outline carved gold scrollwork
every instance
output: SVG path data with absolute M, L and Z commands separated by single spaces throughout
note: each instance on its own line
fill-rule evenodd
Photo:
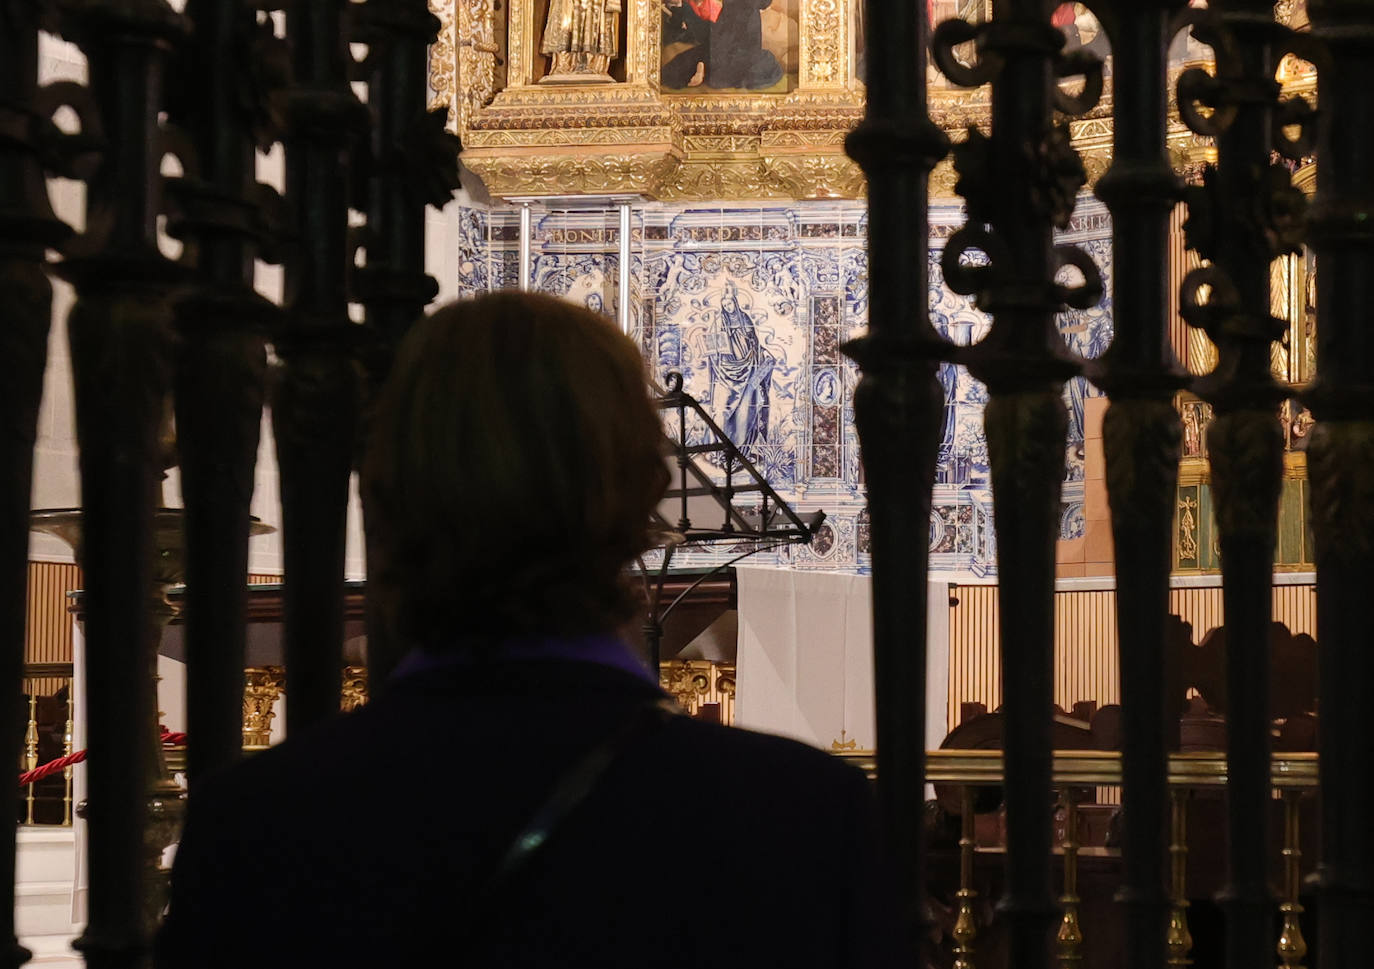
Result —
M 346 713 L 354 710 L 366 704 L 369 696 L 368 685 L 368 671 L 366 667 L 358 666 L 349 666 L 344 668 L 341 695 L 341 711 Z
M 1179 503 L 1178 555 L 1181 560 L 1197 559 L 1199 549 L 1197 542 L 1197 501 L 1191 497 L 1184 497 Z
M 733 724 L 733 708 L 735 688 L 735 666 L 700 660 L 671 660 L 660 664 L 659 679 L 661 688 L 672 696 L 687 715 L 697 716 L 704 704 L 716 704 L 719 708 L 720 723 Z
M 865 184 L 864 175 L 857 165 L 843 155 L 789 154 L 766 154 L 764 161 L 765 173 L 782 186 L 788 196 L 799 199 L 830 198 L 853 198 L 863 195 Z
M 447 109 L 450 130 L 457 132 L 460 127 L 455 97 L 457 66 L 455 42 L 455 12 L 452 0 L 429 0 L 429 10 L 440 20 L 440 28 L 429 53 L 429 86 L 431 93 L 429 111 Z
M 647 153 L 641 154 L 588 155 L 554 154 L 525 154 L 509 156 L 471 155 L 465 157 L 468 166 L 490 186 L 499 186 L 500 193 L 510 195 L 547 195 L 554 186 L 561 195 L 627 193 L 658 196 L 668 178 L 679 166 L 679 158 L 673 154 Z
M 278 667 L 262 667 L 245 669 L 245 683 L 243 697 L 243 747 L 248 748 L 263 748 L 269 746 L 272 722 L 276 717 L 275 705 L 282 692 L 284 681 L 284 671 Z
M 496 92 L 496 72 L 499 49 L 496 40 L 494 13 L 490 0 L 458 0 L 457 65 L 463 80 L 462 86 L 455 92 L 460 125 L 479 110 L 491 102 Z
M 806 26 L 802 40 L 801 82 L 803 86 L 814 84 L 827 86 L 846 83 L 847 51 L 845 20 L 840 0 L 812 0 L 806 7 L 805 18 Z

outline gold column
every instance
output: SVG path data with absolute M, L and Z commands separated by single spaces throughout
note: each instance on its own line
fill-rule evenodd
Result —
M 977 894 L 972 886 L 975 845 L 974 830 L 974 809 L 973 790 L 968 784 L 961 787 L 961 835 L 959 843 L 960 853 L 960 888 L 956 895 L 958 902 L 958 912 L 953 934 L 955 960 L 952 969 L 975 969 L 973 958 L 976 925 L 972 903 Z
M 1171 790 L 1171 842 L 1169 848 L 1171 864 L 1171 888 L 1172 902 L 1166 939 L 1167 965 L 1173 967 L 1186 967 L 1191 965 L 1190 953 L 1193 942 L 1187 920 L 1188 901 L 1186 891 L 1187 833 L 1187 790 L 1177 789 Z
M 1285 900 L 1280 906 L 1282 917 L 1282 926 L 1277 948 L 1280 966 L 1284 969 L 1301 969 L 1308 948 L 1301 931 L 1300 918 L 1303 908 L 1299 902 L 1301 853 L 1300 846 L 1300 815 L 1299 810 L 1302 793 L 1296 790 L 1284 791 L 1284 845 L 1283 852 L 1285 880 Z
M 26 771 L 33 771 L 38 765 L 38 728 L 36 716 L 37 693 L 29 694 L 29 713 L 25 736 L 25 755 Z M 35 790 L 35 785 L 31 782 L 27 785 L 26 808 L 26 824 L 34 824 Z
M 270 746 L 271 724 L 276 715 L 274 708 L 276 701 L 281 694 L 284 681 L 284 673 L 280 667 L 263 667 L 259 668 L 249 668 L 244 671 L 245 682 L 243 696 L 243 745 L 245 749 L 261 749 Z
M 1077 869 L 1079 845 L 1078 832 L 1078 815 L 1075 795 L 1072 788 L 1065 788 L 1062 795 L 1064 810 L 1065 829 L 1063 843 L 1064 892 L 1060 899 L 1064 911 L 1057 937 L 1058 960 L 1060 969 L 1077 969 L 1082 963 L 1081 949 L 1083 937 L 1079 919 L 1079 898 L 1077 894 Z

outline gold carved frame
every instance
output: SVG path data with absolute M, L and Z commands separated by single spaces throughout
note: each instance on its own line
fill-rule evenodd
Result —
M 859 198 L 865 193 L 862 172 L 843 154 L 843 138 L 862 117 L 865 94 L 854 65 L 852 29 L 857 0 L 800 0 L 798 86 L 785 95 L 665 95 L 659 87 L 660 0 L 623 0 L 625 24 L 624 82 L 570 86 L 540 85 L 533 75 L 541 24 L 535 22 L 535 0 L 507 0 L 509 14 L 493 10 L 493 0 L 428 0 L 442 24 L 430 63 L 431 108 L 448 108 L 450 128 L 463 139 L 465 164 L 482 178 L 493 197 L 633 195 L 666 200 L 713 200 Z M 931 89 L 929 108 L 934 121 L 958 141 L 969 126 L 988 124 L 988 89 Z M 1111 94 L 1087 115 L 1069 122 L 1073 141 L 1083 158 L 1091 186 L 1110 164 L 1112 140 Z M 1214 157 L 1211 141 L 1184 129 L 1171 105 L 1168 142 L 1173 163 L 1182 170 L 1196 169 Z M 931 197 L 952 199 L 956 177 L 948 157 L 932 172 Z M 1280 21 L 1301 30 L 1307 25 L 1304 0 L 1279 0 L 1275 12 Z M 1316 84 L 1311 76 L 1285 79 L 1285 92 L 1312 96 Z M 963 0 L 961 16 L 988 16 L 987 0 Z
M 862 173 L 843 153 L 843 138 L 862 117 L 865 93 L 856 75 L 851 34 L 857 0 L 803 0 L 799 3 L 798 78 L 795 90 L 785 94 L 665 94 L 660 87 L 661 0 L 625 0 L 624 81 L 555 85 L 538 83 L 535 68 L 540 31 L 534 0 L 508 0 L 496 11 L 492 0 L 429 0 L 442 26 L 430 58 L 431 108 L 448 108 L 450 128 L 463 140 L 463 163 L 481 178 L 493 197 L 632 195 L 664 200 L 692 200 L 861 198 L 865 192 Z

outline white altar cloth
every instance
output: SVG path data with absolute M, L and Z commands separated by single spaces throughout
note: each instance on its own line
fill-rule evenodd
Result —
M 739 622 L 735 719 L 736 725 L 790 737 L 824 749 L 853 741 L 857 750 L 872 750 L 875 746 L 872 645 L 871 576 L 836 572 L 806 571 L 736 565 Z M 927 748 L 937 747 L 945 735 L 948 688 L 948 584 L 942 581 L 930 583 L 928 619 Z

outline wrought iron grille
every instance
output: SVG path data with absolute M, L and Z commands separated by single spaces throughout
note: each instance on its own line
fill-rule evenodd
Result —
M 868 0 L 867 116 L 848 142 L 870 185 L 870 331 L 848 348 L 864 372 L 854 399 L 871 510 L 878 727 L 877 780 L 914 943 L 922 936 L 925 867 L 922 837 L 927 541 L 943 401 L 937 366 L 962 362 L 991 389 L 987 418 L 999 550 L 1006 692 L 1007 872 L 1001 910 L 1017 969 L 1046 967 L 1060 914 L 1051 883 L 1054 764 L 1050 742 L 1054 551 L 1065 443 L 1064 380 L 1086 373 L 1111 397 L 1103 434 L 1116 563 L 1123 707 L 1124 913 L 1130 969 L 1164 966 L 1171 901 L 1166 840 L 1171 814 L 1161 663 L 1183 426 L 1172 401 L 1185 388 L 1216 413 L 1208 435 L 1224 585 L 1229 677 L 1227 963 L 1235 969 L 1271 962 L 1275 901 L 1263 863 L 1271 776 L 1267 627 L 1284 439 L 1276 410 L 1291 391 L 1272 379 L 1271 260 L 1306 243 L 1315 254 L 1320 331 L 1315 376 L 1297 395 L 1317 419 L 1308 447 L 1322 651 L 1320 954 L 1325 967 L 1363 966 L 1374 903 L 1374 733 L 1367 714 L 1374 676 L 1368 576 L 1374 575 L 1374 330 L 1374 7 L 1365 0 L 1309 0 L 1310 33 L 1280 26 L 1270 0 L 1100 0 L 1091 4 L 1112 45 L 1113 162 L 1095 190 L 1113 212 L 1115 339 L 1099 361 L 1075 360 L 1055 332 L 1055 313 L 1095 302 L 1102 285 L 1088 257 L 1054 240 L 1086 178 L 1064 122 L 1091 109 L 1104 88 L 1103 62 L 1089 51 L 1065 51 L 1052 0 L 992 0 L 988 19 L 929 24 L 926 3 Z M 386 371 L 392 346 L 436 290 L 424 271 L 423 206 L 442 202 L 456 184 L 456 144 L 425 110 L 426 47 L 437 25 L 420 0 L 190 0 L 179 14 L 164 0 L 0 0 L 0 334 L 6 354 L 0 545 L 0 680 L 21 691 L 30 477 L 52 301 L 49 273 L 72 281 L 78 297 L 69 319 L 83 485 L 89 697 L 90 921 L 80 945 L 91 966 L 127 966 L 146 946 L 144 830 L 153 768 L 142 732 L 154 704 L 147 672 L 157 481 L 171 457 L 160 435 L 166 399 L 174 398 L 186 509 L 190 780 L 239 755 L 248 505 L 263 402 L 272 400 L 284 505 L 286 647 L 293 730 L 336 710 L 341 652 L 345 500 L 371 389 Z M 991 123 L 951 149 L 969 221 L 945 246 L 943 276 L 993 318 L 989 335 L 973 348 L 948 345 L 928 323 L 928 175 L 952 146 L 928 114 L 924 50 L 955 86 L 991 86 Z M 1185 320 L 1216 344 L 1215 366 L 1190 378 L 1170 352 L 1169 222 L 1181 200 L 1197 264 L 1177 294 Z M 74 41 L 90 63 L 90 84 L 37 84 L 40 30 Z M 1173 111 L 1216 146 L 1216 160 L 1186 185 L 1166 154 L 1166 117 Z M 1274 71 L 1289 52 L 1319 66 L 1321 108 L 1281 97 Z M 43 186 L 54 174 L 87 182 L 86 228 L 78 233 L 55 217 Z M 1169 89 L 1166 46 L 1183 29 L 1214 48 L 1215 70 L 1190 69 Z M 286 143 L 287 185 L 281 197 L 256 182 L 252 152 L 279 139 Z M 253 292 L 254 259 L 285 264 L 285 304 L 276 307 Z M 0 891 L 0 963 L 21 965 L 9 886 Z M 1317 195 L 1306 207 L 1283 161 L 1315 155 Z M 185 247 L 175 260 L 158 249 L 159 216 Z M 373 677 L 384 676 L 392 656 L 375 628 Z M 2 837 L 0 871 L 14 867 L 14 837 Z M 10 731 L 9 763 L 24 756 L 22 729 Z M 179 157 L 182 176 L 162 177 L 164 155 Z M 350 233 L 349 208 L 367 214 L 364 231 Z M 74 132 L 53 121 L 64 107 L 79 119 Z M 363 327 L 349 322 L 348 302 L 367 308 Z M 366 105 L 350 83 L 368 82 Z M 281 361 L 268 369 L 266 339 Z

